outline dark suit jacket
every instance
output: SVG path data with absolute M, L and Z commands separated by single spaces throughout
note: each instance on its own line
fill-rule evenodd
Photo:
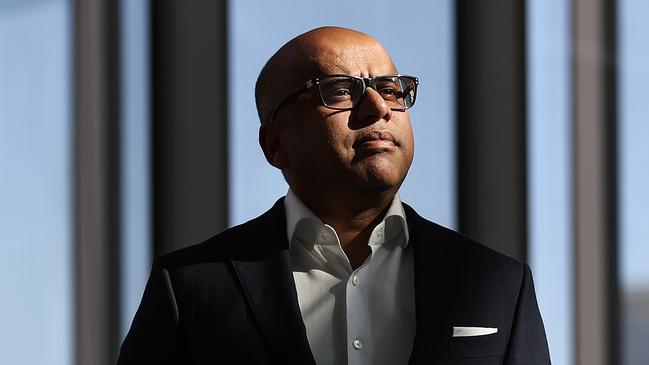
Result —
M 287 241 L 284 205 L 282 198 L 268 212 L 253 220 L 225 231 L 200 244 L 168 254 L 155 260 L 141 303 L 128 334 L 122 345 L 118 364 L 314 364 L 298 304 Z M 527 266 L 477 243 L 466 237 L 424 219 L 404 203 L 414 253 L 416 332 L 410 359 L 411 364 L 522 364 L 526 365 L 549 364 L 549 356 L 544 329 L 537 305 L 530 271 Z M 476 337 L 452 337 L 452 326 L 497 327 L 499 333 Z

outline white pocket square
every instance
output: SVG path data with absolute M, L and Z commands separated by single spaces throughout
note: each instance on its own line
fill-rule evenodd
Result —
M 465 337 L 482 336 L 487 335 L 494 334 L 498 332 L 498 328 L 482 327 L 453 327 L 453 337 Z

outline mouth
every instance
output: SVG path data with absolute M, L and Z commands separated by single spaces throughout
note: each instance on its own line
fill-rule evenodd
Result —
M 358 149 L 368 149 L 385 150 L 392 149 L 398 146 L 398 144 L 395 139 L 393 135 L 387 130 L 382 131 L 374 130 L 376 131 L 371 131 L 360 136 L 353 144 L 353 148 Z

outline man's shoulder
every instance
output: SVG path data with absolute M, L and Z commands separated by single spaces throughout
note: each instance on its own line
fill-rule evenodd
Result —
M 244 223 L 234 226 L 214 235 L 202 242 L 173 251 L 157 258 L 156 263 L 165 267 L 170 268 L 200 264 L 226 262 L 232 260 L 254 260 L 285 248 L 287 244 L 285 240 L 285 217 L 282 197 L 277 201 L 272 208 L 261 215 Z
M 524 264 L 518 260 L 493 249 L 474 239 L 463 234 L 433 222 L 421 216 L 411 207 L 404 203 L 404 207 L 408 221 L 408 225 L 411 232 L 411 239 L 415 239 L 415 244 L 420 246 L 420 251 L 426 252 L 430 251 L 434 246 L 436 253 L 444 256 L 448 262 L 454 262 L 463 265 L 471 265 L 475 268 L 483 267 L 496 268 L 507 271 L 511 270 L 522 271 Z

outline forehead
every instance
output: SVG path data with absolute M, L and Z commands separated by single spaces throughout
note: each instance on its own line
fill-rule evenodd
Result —
M 347 74 L 366 77 L 370 77 L 397 73 L 396 68 L 387 52 L 382 45 L 375 41 L 335 42 L 323 40 L 313 48 L 308 57 L 315 69 L 314 71 L 321 74 L 320 76 L 330 74 Z

